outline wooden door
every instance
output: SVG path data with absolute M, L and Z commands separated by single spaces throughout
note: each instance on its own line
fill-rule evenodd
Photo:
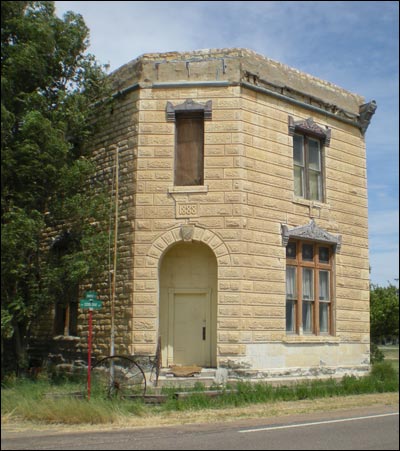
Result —
M 170 321 L 171 350 L 173 355 L 172 360 L 174 364 L 189 365 L 196 365 L 205 367 L 210 366 L 211 361 L 210 344 L 210 298 L 208 292 L 195 292 L 191 291 L 185 292 L 174 291 L 173 296 L 172 317 L 173 321 Z

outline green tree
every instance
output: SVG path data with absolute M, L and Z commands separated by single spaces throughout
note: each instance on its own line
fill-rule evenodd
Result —
M 377 285 L 372 285 L 370 295 L 370 313 L 371 341 L 377 343 L 381 341 L 385 338 L 394 338 L 399 336 L 399 298 L 397 286 L 391 284 L 386 287 L 381 287 Z
M 25 357 L 25 341 L 32 323 L 38 316 L 42 308 L 49 304 L 67 285 L 98 277 L 104 269 L 106 259 L 106 245 L 107 241 L 102 224 L 107 215 L 105 209 L 107 204 L 94 177 L 94 167 L 90 160 L 85 144 L 93 131 L 90 115 L 93 103 L 106 94 L 106 73 L 92 55 L 86 53 L 89 31 L 80 15 L 68 11 L 61 20 L 55 14 L 54 1 L 1 1 L 1 160 L 2 261 L 1 282 L 2 340 L 13 338 L 16 361 L 21 363 Z M 67 251 L 55 259 L 49 242 L 44 242 L 45 231 L 54 230 L 74 236 L 68 245 Z

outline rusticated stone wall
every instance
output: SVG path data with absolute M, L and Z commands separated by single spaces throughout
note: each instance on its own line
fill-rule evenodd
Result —
M 194 241 L 208 246 L 217 258 L 216 330 L 212 345 L 215 349 L 215 365 L 253 374 L 275 375 L 286 371 L 290 374 L 328 374 L 349 369 L 354 372 L 369 370 L 369 284 L 366 152 L 359 108 L 364 102 L 362 97 L 243 49 L 224 49 L 184 53 L 146 54 L 112 73 L 116 94 L 111 106 L 103 106 L 101 110 L 105 125 L 92 142 L 93 158 L 98 167 L 98 176 L 111 191 L 116 151 L 119 155 L 119 208 L 118 265 L 116 291 L 116 354 L 153 354 L 157 343 L 160 319 L 159 268 L 165 253 L 177 243 Z M 331 336 L 287 336 L 285 330 L 285 248 L 282 244 L 282 226 L 295 227 L 308 224 L 312 220 L 323 230 L 342 238 L 340 253 L 335 255 L 334 296 L 335 331 Z M 200 104 L 212 103 L 212 119 L 204 122 L 204 185 L 196 187 L 174 187 L 175 124 L 166 119 L 167 102 L 175 106 L 184 103 L 188 98 Z M 319 127 L 331 129 L 330 146 L 325 148 L 325 201 L 319 202 L 295 198 L 293 191 L 293 144 L 288 128 L 289 115 L 296 121 L 312 118 Z M 110 348 L 110 313 L 109 288 L 106 283 L 98 289 L 105 307 L 94 314 L 94 346 L 96 354 L 107 355 Z M 76 349 L 86 350 L 87 316 L 82 311 L 79 320 L 79 342 Z

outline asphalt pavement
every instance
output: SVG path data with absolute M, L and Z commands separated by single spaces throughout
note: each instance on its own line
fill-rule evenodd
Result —
M 2 431 L 1 446 L 3 450 L 166 450 L 384 450 L 399 450 L 399 419 L 398 408 L 391 406 L 372 406 L 367 407 L 329 412 L 251 419 L 220 423 L 187 425 L 147 428 L 134 428 L 104 431 L 73 432 L 31 431 L 18 432 Z

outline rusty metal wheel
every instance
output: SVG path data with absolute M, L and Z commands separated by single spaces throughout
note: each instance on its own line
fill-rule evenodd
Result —
M 145 375 L 141 367 L 130 357 L 116 355 L 103 358 L 94 364 L 91 371 L 91 389 L 92 393 L 103 393 L 110 398 L 132 398 L 145 395 L 146 391 L 146 380 Z

